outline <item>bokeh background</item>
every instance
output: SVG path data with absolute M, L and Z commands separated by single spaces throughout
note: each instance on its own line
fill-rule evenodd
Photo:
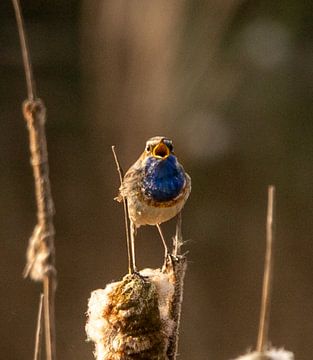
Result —
M 56 297 L 57 327 L 57 350 L 59 359 L 93 359 L 92 345 L 85 342 L 84 324 L 88 298 L 91 291 L 121 277 L 127 270 L 122 207 L 113 200 L 118 188 L 118 179 L 110 147 L 115 143 L 123 168 L 127 169 L 143 150 L 146 139 L 155 135 L 166 135 L 174 140 L 178 156 L 192 177 L 193 190 L 183 215 L 183 229 L 189 261 L 181 326 L 180 359 L 225 360 L 235 357 L 256 344 L 263 267 L 267 192 L 268 183 L 277 186 L 277 237 L 275 245 L 275 269 L 270 337 L 273 344 L 294 351 L 297 360 L 312 360 L 313 344 L 313 246 L 312 242 L 313 196 L 313 2 L 294 0 L 277 1 L 115 0 L 53 0 L 22 1 L 39 97 L 44 98 L 48 111 L 47 134 L 53 195 L 56 208 L 55 215 L 58 286 Z M 0 231 L 0 319 L 0 359 L 12 360 L 32 358 L 40 285 L 22 279 L 26 247 L 35 222 L 35 206 L 32 172 L 29 162 L 28 135 L 21 113 L 21 103 L 27 95 L 15 20 L 10 1 L 0 1 L 0 12 Z M 161 265 L 163 250 L 155 228 L 140 228 L 137 242 L 138 262 L 141 267 Z M 174 231 L 174 222 L 163 225 L 169 242 Z

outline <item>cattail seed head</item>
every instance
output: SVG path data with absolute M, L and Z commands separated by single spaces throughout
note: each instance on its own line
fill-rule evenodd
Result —
M 88 306 L 88 318 L 86 329 L 88 339 L 95 343 L 95 356 L 97 360 L 122 360 L 138 359 L 167 360 L 166 351 L 173 327 L 173 322 L 169 317 L 169 304 L 174 292 L 174 286 L 170 283 L 168 275 L 163 273 L 159 270 L 144 269 L 140 274 L 127 275 L 119 282 L 108 284 L 105 289 L 100 289 L 92 292 Z

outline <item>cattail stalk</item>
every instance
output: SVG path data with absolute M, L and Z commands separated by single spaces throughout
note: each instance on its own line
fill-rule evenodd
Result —
M 44 315 L 46 350 L 46 360 L 56 360 L 55 334 L 54 303 L 56 284 L 54 237 L 55 232 L 53 223 L 54 207 L 50 188 L 48 155 L 45 131 L 46 113 L 45 103 L 36 96 L 35 85 L 21 10 L 19 0 L 12 0 L 15 12 L 20 41 L 26 79 L 28 98 L 23 104 L 23 114 L 27 124 L 29 135 L 29 141 L 31 156 L 31 163 L 33 170 L 37 207 L 37 224 L 29 241 L 27 252 L 27 262 L 24 274 L 32 279 L 43 283 L 44 302 L 43 306 L 44 310 Z
M 35 343 L 34 360 L 39 360 L 41 356 L 41 347 L 42 327 L 42 321 L 43 317 L 42 315 L 44 295 L 42 294 L 40 294 L 40 298 L 38 310 L 37 325 L 36 332 Z
M 169 360 L 175 360 L 177 355 L 178 349 L 179 331 L 182 307 L 183 297 L 183 292 L 185 275 L 187 268 L 187 260 L 186 256 L 181 254 L 181 248 L 183 244 L 182 231 L 182 215 L 180 212 L 177 217 L 176 232 L 175 236 L 173 240 L 173 249 L 172 256 L 171 254 L 167 263 L 166 270 L 172 277 L 172 282 L 174 285 L 174 293 L 170 303 L 170 316 L 173 320 L 173 330 L 169 340 L 169 343 L 167 351 L 167 355 Z
M 128 211 L 127 200 L 124 196 L 122 199 L 123 204 L 124 216 L 125 227 L 126 239 L 127 250 L 128 262 L 128 273 L 131 274 L 135 272 L 135 266 L 131 252 L 131 244 L 129 227 L 128 220 Z M 117 168 L 118 176 L 119 174 L 120 185 L 122 185 L 123 179 L 123 170 L 120 164 L 115 150 L 115 146 L 114 145 L 111 147 L 114 159 Z
M 273 273 L 273 247 L 275 231 L 275 186 L 269 186 L 268 191 L 268 206 L 267 210 L 266 233 L 266 248 L 264 269 L 262 297 L 260 319 L 259 326 L 259 330 L 256 348 L 258 352 L 262 352 L 266 349 L 268 341 L 268 333 L 270 313 L 271 296 Z
M 248 353 L 235 359 L 236 360 L 294 360 L 294 353 L 281 349 L 277 349 L 273 347 L 268 347 L 269 340 L 268 335 L 270 313 L 271 295 L 273 276 L 273 245 L 274 241 L 276 220 L 275 215 L 275 209 L 276 205 L 275 200 L 275 186 L 269 186 L 268 191 L 268 204 L 267 209 L 266 232 L 266 245 L 264 269 L 263 283 L 260 318 L 256 351 Z

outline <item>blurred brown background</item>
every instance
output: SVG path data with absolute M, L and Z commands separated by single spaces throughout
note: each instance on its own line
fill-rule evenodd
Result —
M 148 137 L 165 134 L 174 140 L 178 156 L 193 179 L 193 190 L 184 212 L 184 237 L 188 239 L 189 261 L 181 328 L 180 359 L 225 360 L 235 357 L 256 343 L 263 265 L 267 186 L 272 183 L 277 186 L 277 240 L 275 246 L 275 272 L 270 337 L 273 344 L 294 351 L 297 360 L 312 360 L 313 344 L 313 258 L 312 231 L 313 205 L 313 2 L 296 0 L 278 1 L 113 0 L 58 1 L 22 1 L 38 90 L 48 109 L 47 131 L 52 187 L 56 210 L 58 288 L 57 295 L 57 349 L 59 359 L 92 359 L 92 345 L 85 342 L 84 324 L 88 298 L 91 291 L 121 277 L 126 271 L 126 254 L 121 206 L 113 201 L 119 185 L 110 146 L 115 143 L 124 170 L 138 157 Z M 14 16 L 10 1 L 1 1 L 0 8 L 0 205 L 0 288 L 0 358 L 8 360 L 28 359 L 32 357 L 40 285 L 22 279 L 27 243 L 35 222 L 35 205 L 32 173 L 29 163 L 28 137 L 21 111 L 21 103 L 27 95 Z M 138 232 L 138 262 L 141 267 L 161 265 L 163 250 L 156 229 L 145 227 Z M 174 223 L 164 225 L 168 240 L 173 233 Z

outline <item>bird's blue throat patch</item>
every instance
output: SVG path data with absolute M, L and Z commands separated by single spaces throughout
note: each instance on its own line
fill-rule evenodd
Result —
M 149 157 L 146 162 L 145 170 L 145 174 L 142 182 L 142 186 L 146 195 L 156 201 L 162 202 L 169 201 L 173 199 L 179 195 L 183 188 L 185 181 L 185 175 L 183 170 L 179 163 L 174 155 L 170 155 L 164 160 L 158 159 L 153 157 Z

